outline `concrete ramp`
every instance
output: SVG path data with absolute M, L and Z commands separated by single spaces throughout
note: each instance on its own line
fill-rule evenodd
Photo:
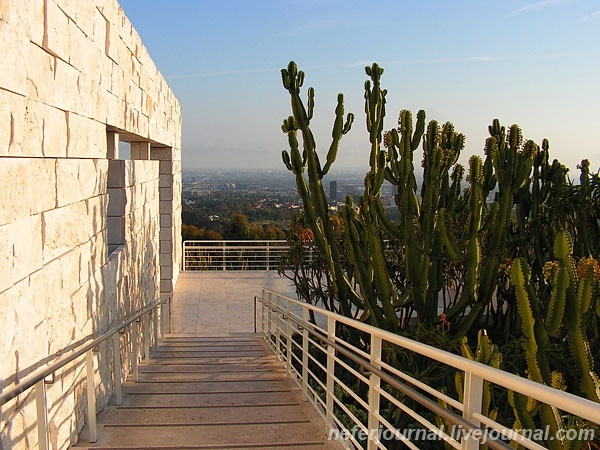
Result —
M 266 347 L 259 335 L 249 333 L 220 337 L 200 337 L 169 335 L 161 341 L 158 349 L 147 364 L 141 364 L 138 383 L 128 382 L 124 385 L 123 406 L 111 404 L 98 414 L 98 442 L 88 444 L 87 428 L 83 430 L 76 448 L 117 449 L 324 449 L 342 448 L 338 443 L 327 441 L 325 424 L 310 404 L 302 400 L 301 393 L 296 384 L 286 377 L 285 369 Z

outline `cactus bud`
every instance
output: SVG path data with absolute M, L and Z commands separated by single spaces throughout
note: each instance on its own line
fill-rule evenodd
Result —
M 511 148 L 520 148 L 522 144 L 523 140 L 523 137 L 522 132 L 518 125 L 514 124 L 510 127 L 508 135 L 508 141 Z

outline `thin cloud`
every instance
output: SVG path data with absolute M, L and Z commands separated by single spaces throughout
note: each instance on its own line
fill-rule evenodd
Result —
M 587 22 L 600 18 L 600 10 L 599 10 L 592 13 L 582 17 L 579 20 L 579 22 Z
M 512 61 L 540 60 L 545 59 L 562 59 L 585 58 L 594 57 L 600 55 L 600 51 L 588 52 L 576 53 L 572 52 L 537 54 L 514 55 L 506 56 L 492 56 L 488 55 L 423 59 L 387 60 L 378 61 L 383 68 L 392 65 L 425 65 L 446 64 L 467 63 L 482 64 Z M 207 77 L 267 73 L 279 73 L 282 67 L 225 70 L 166 75 L 166 80 L 175 80 L 201 78 Z M 329 69 L 349 69 L 360 67 L 370 66 L 374 61 L 365 59 L 346 63 L 340 63 L 313 65 L 301 65 L 300 69 L 306 71 Z M 594 14 L 594 18 L 600 17 L 600 11 Z
M 567 0 L 544 0 L 528 4 L 520 8 L 514 10 L 509 13 L 508 16 L 509 17 L 520 15 L 525 13 L 538 11 L 543 9 L 560 3 L 563 3 Z

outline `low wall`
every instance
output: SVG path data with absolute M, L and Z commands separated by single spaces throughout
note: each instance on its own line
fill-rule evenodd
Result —
M 97 336 L 141 307 L 174 290 L 181 254 L 181 108 L 117 1 L 21 0 L 0 3 L 0 179 L 3 187 L 0 192 L 0 390 L 7 390 L 24 376 L 52 360 L 61 349 L 70 348 L 92 336 Z M 64 449 L 74 442 L 83 425 L 85 400 L 83 360 L 65 367 L 48 388 L 49 421 L 51 448 Z M 0 408 L 0 449 L 37 448 L 36 411 L 31 390 Z M 96 382 L 99 408 L 107 402 L 112 390 L 112 348 L 102 347 L 96 355 Z M 119 158 L 119 141 L 131 143 L 131 159 Z M 125 349 L 123 379 L 131 362 Z M 130 335 L 122 338 L 129 344 Z

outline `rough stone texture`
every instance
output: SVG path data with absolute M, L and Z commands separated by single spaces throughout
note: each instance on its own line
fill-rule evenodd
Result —
M 0 180 L 0 391 L 5 392 L 26 376 L 55 358 L 57 353 L 100 334 L 160 296 L 170 294 L 179 273 L 181 237 L 181 107 L 157 69 L 136 32 L 115 0 L 21 0 L 0 2 Z M 74 442 L 86 416 L 85 368 L 84 357 L 56 372 L 56 382 L 48 387 L 48 411 L 51 449 L 64 449 Z M 22 449 L 38 447 L 34 393 L 30 390 L 0 408 L 0 448 Z M 112 368 L 113 349 L 110 344 L 101 345 L 95 357 L 97 407 L 105 405 L 113 389 Z M 132 156 L 145 160 L 116 160 L 115 145 L 118 136 L 127 141 L 141 143 L 147 151 Z M 127 375 L 131 363 L 128 348 L 132 340 L 131 329 L 121 337 L 122 379 Z M 115 222 L 122 235 L 122 245 L 109 248 L 109 237 L 115 234 Z

